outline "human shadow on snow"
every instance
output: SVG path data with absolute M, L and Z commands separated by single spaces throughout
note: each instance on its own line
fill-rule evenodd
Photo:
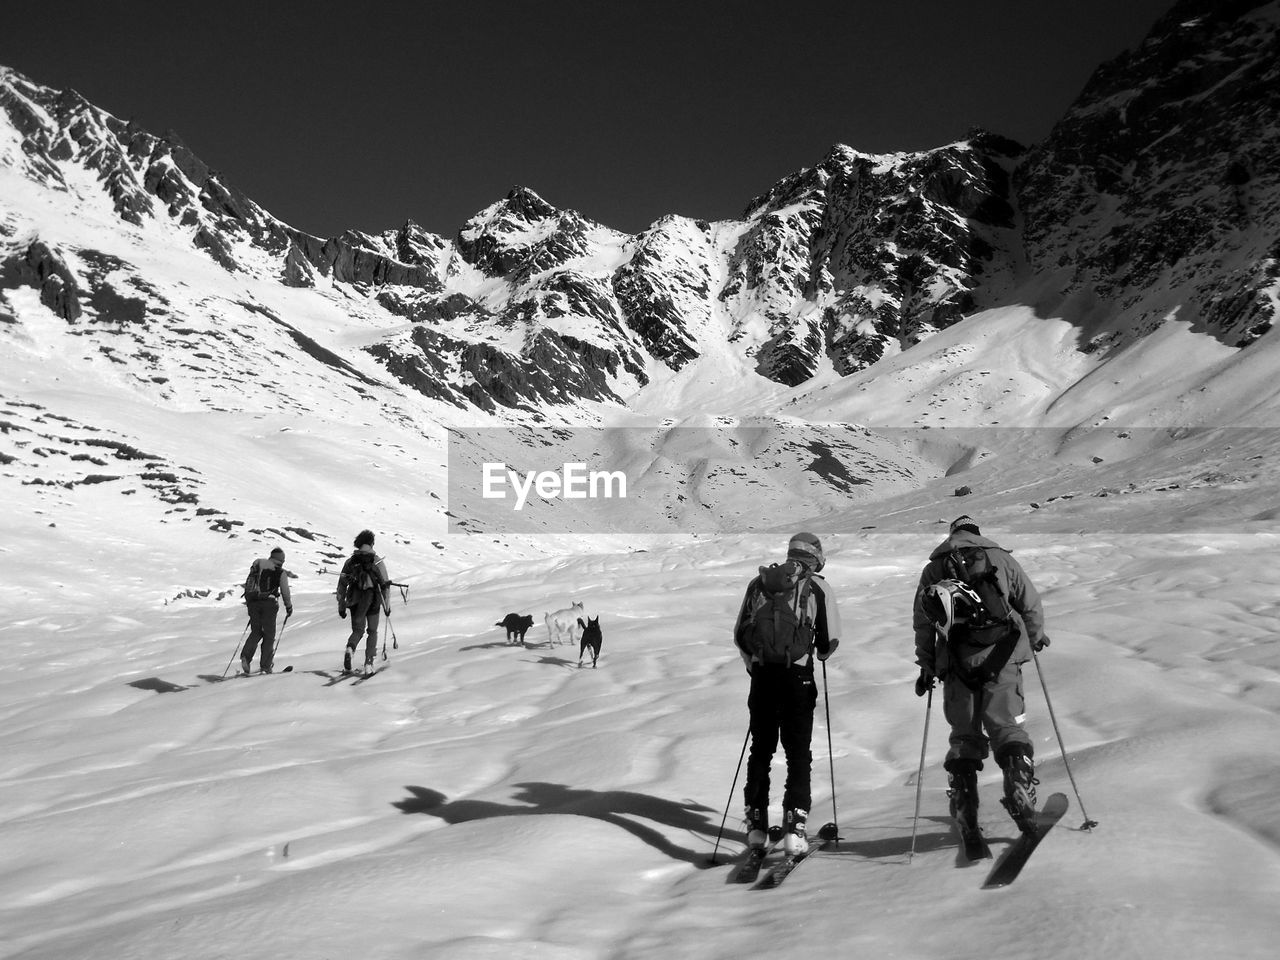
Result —
M 184 691 L 191 688 L 187 686 L 170 682 L 158 677 L 150 677 L 129 682 L 128 685 L 138 689 L 164 693 Z
M 631 791 L 597 791 L 544 782 L 515 784 L 518 789 L 511 803 L 469 799 L 450 801 L 441 791 L 419 786 L 407 785 L 410 797 L 391 804 L 406 814 L 423 814 L 440 818 L 451 825 L 500 817 L 542 815 L 574 815 L 590 817 L 620 828 L 673 859 L 704 868 L 708 866 L 706 854 L 673 843 L 662 831 L 639 821 L 650 821 L 672 829 L 705 836 L 716 832 L 717 824 L 704 815 L 716 811 L 691 801 L 678 802 Z M 745 840 L 739 832 L 736 839 Z

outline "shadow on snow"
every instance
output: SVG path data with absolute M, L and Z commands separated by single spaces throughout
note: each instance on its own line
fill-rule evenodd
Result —
M 691 801 L 676 802 L 636 792 L 575 789 L 560 784 L 534 782 L 515 784 L 519 791 L 510 803 L 468 799 L 450 802 L 442 792 L 421 786 L 406 786 L 411 796 L 391 804 L 406 814 L 421 814 L 438 817 L 451 825 L 500 817 L 542 815 L 574 815 L 590 817 L 621 828 L 671 858 L 703 868 L 707 866 L 705 854 L 675 844 L 659 830 L 638 821 L 646 820 L 693 834 L 714 834 L 717 824 L 705 816 L 711 809 Z M 736 839 L 746 840 L 738 831 Z

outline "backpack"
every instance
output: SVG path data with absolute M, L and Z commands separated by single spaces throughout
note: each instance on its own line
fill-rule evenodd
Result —
M 368 590 L 379 589 L 382 585 L 380 576 L 376 568 L 378 557 L 371 551 L 359 551 L 352 555 L 344 567 L 343 575 L 345 579 L 344 606 L 354 606 L 361 592 Z
M 276 567 L 264 568 L 260 567 L 259 561 L 254 561 L 250 568 L 249 572 L 244 584 L 243 593 L 246 602 L 263 599 L 277 595 L 282 574 L 282 570 Z
M 949 629 L 943 632 L 948 644 L 962 644 L 989 651 L 981 663 L 965 667 L 964 656 L 953 656 L 954 668 L 961 681 L 974 688 L 993 680 L 1008 662 L 1021 636 L 1021 627 L 997 578 L 997 572 L 985 547 L 967 546 L 951 551 L 944 559 L 944 568 L 950 579 L 937 584 L 935 588 L 953 584 L 950 595 L 954 605 Z M 930 608 L 927 603 L 925 609 L 928 616 Z
M 763 662 L 790 664 L 803 659 L 809 655 L 814 640 L 814 624 L 808 607 L 813 585 L 798 563 L 789 561 L 760 567 L 750 611 L 743 626 L 742 645 L 746 651 Z
M 968 588 L 967 594 L 971 598 L 976 597 L 977 602 L 966 604 L 963 621 L 957 620 L 951 631 L 951 639 L 981 647 L 990 646 L 1005 638 L 1012 627 L 1017 632 L 1012 608 L 997 578 L 997 572 L 985 547 L 968 546 L 955 549 L 946 555 L 943 565 L 949 577 Z

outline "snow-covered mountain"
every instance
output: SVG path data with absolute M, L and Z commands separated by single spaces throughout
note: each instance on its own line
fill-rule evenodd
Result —
M 1137 48 L 1101 68 L 1046 141 L 1027 150 L 992 133 L 920 153 L 872 156 L 838 145 L 815 166 L 789 176 L 749 203 L 742 220 L 713 224 L 668 216 L 637 236 L 626 236 L 518 187 L 446 239 L 411 223 L 377 236 L 352 231 L 324 241 L 282 223 L 221 179 L 173 136 L 158 137 L 116 119 L 70 91 L 53 91 L 6 70 L 0 83 L 7 168 L 22 179 L 8 190 L 51 191 L 99 208 L 103 225 L 199 249 L 229 273 L 339 295 L 381 321 L 382 335 L 362 346 L 397 380 L 457 407 L 530 409 L 585 400 L 621 403 L 651 382 L 704 357 L 730 354 L 741 368 L 793 387 L 823 371 L 853 373 L 985 308 L 1025 302 L 1028 279 L 1040 280 L 1038 302 L 1075 300 L 1087 350 L 1115 349 L 1177 316 L 1235 346 L 1250 343 L 1267 330 L 1275 296 L 1276 175 L 1274 168 L 1276 28 L 1273 4 L 1183 2 Z M 176 310 L 145 296 L 148 280 L 126 265 L 113 281 L 100 263 L 69 264 L 86 247 L 8 214 L 5 284 L 38 283 L 44 302 L 69 321 L 109 322 L 147 310 L 181 320 Z
M 1181 1 L 1138 48 L 1103 66 L 1045 142 L 1026 148 L 988 132 L 920 153 L 871 156 L 844 145 L 750 200 L 741 219 L 709 223 L 672 215 L 631 237 L 517 187 L 446 238 L 411 222 L 385 233 L 316 238 L 283 223 L 225 181 L 172 135 L 154 136 L 80 98 L 0 68 L 0 336 L 3 340 L 4 481 L 32 510 L 87 487 L 149 497 L 161 520 L 222 534 L 314 540 L 317 563 L 341 550 L 334 520 L 352 509 L 319 491 L 302 506 L 253 481 L 263 471 L 290 485 L 294 469 L 319 451 L 367 474 L 369 511 L 388 527 L 431 540 L 462 518 L 480 530 L 489 505 L 470 497 L 471 515 L 445 509 L 448 453 L 474 469 L 502 448 L 511 460 L 548 447 L 548 426 L 657 428 L 652 442 L 614 444 L 659 489 L 643 512 L 615 511 L 625 530 L 757 529 L 802 515 L 829 518 L 923 488 L 951 493 L 954 476 L 1012 452 L 1057 457 L 1091 428 L 1274 425 L 1276 337 L 1268 333 L 1280 298 L 1280 185 L 1271 162 L 1280 125 L 1275 88 L 1280 4 Z M 962 426 L 1052 428 L 1051 439 L 978 438 L 967 444 L 924 442 L 911 429 Z M 1090 440 L 1089 470 L 1174 441 Z M 1205 459 L 1226 476 L 1253 477 L 1222 441 Z M 1081 487 L 1163 483 L 1153 468 L 1146 477 L 1081 477 Z M 662 429 L 705 429 L 706 455 L 690 456 L 688 435 L 663 439 Z M 501 429 L 446 451 L 445 431 Z M 553 511 L 521 529 L 564 529 L 574 524 Z M 908 428 L 888 445 L 863 426 Z M 759 495 L 747 508 L 727 492 L 736 484 Z M 566 435 L 566 449 L 590 446 L 590 438 Z M 1041 485 L 1062 474 L 1039 466 Z

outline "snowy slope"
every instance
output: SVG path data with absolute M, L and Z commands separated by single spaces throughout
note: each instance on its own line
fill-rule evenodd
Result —
M 292 673 L 217 683 L 243 623 L 236 604 L 190 599 L 166 606 L 106 595 L 93 610 L 33 607 L 5 630 L 21 670 L 4 673 L 3 956 L 37 957 L 755 957 L 787 952 L 911 957 L 1176 958 L 1272 956 L 1280 882 L 1280 824 L 1273 801 L 1280 767 L 1280 658 L 1275 651 L 1275 535 L 1003 536 L 1043 589 L 1053 644 L 1040 658 L 1086 811 L 1100 826 L 1086 833 L 1032 668 L 1028 667 L 1028 725 L 1037 746 L 1042 793 L 1066 791 L 1073 807 L 1011 889 L 981 891 L 983 867 L 964 868 L 945 822 L 942 719 L 933 716 L 916 857 L 907 862 L 924 708 L 911 692 L 909 596 L 931 536 L 829 536 L 829 581 L 839 589 L 848 635 L 826 673 L 830 728 L 820 707 L 814 739 L 815 820 L 836 815 L 845 839 L 770 894 L 727 886 L 725 860 L 742 848 L 735 795 L 715 866 L 709 867 L 744 731 L 746 679 L 725 633 L 747 577 L 780 548 L 776 538 L 722 538 L 697 544 L 531 561 L 495 562 L 453 577 L 414 578 L 409 605 L 395 604 L 389 668 L 366 682 L 329 685 L 343 633 L 319 584 L 303 577 L 279 654 Z M 578 598 L 602 618 L 604 645 L 599 669 L 577 669 L 577 650 L 547 645 L 539 622 L 526 649 L 508 646 L 493 621 L 510 609 L 534 612 Z M 1014 832 L 998 804 L 998 772 L 982 777 L 983 820 L 998 855 Z M 388 547 L 391 563 L 405 563 L 409 550 Z

